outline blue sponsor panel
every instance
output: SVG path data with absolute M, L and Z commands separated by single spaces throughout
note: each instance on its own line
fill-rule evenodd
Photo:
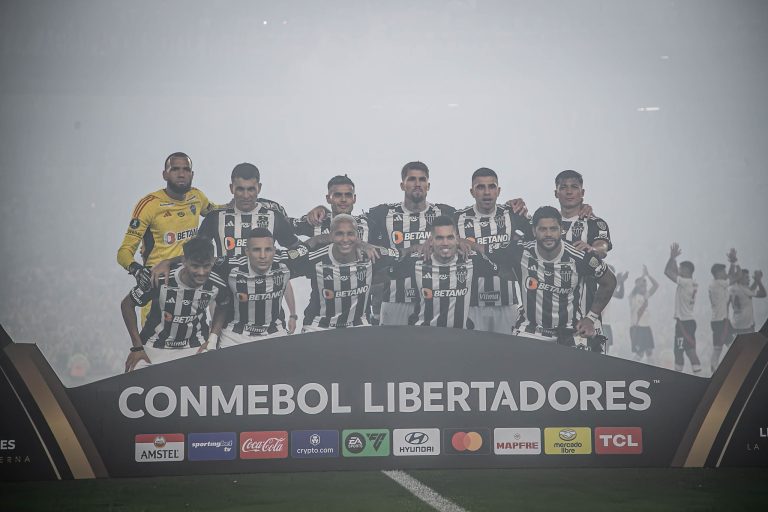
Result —
M 292 458 L 312 458 L 339 457 L 339 430 L 299 430 L 291 432 L 291 439 L 290 446 Z
M 193 461 L 226 460 L 233 460 L 237 457 L 238 449 L 237 451 L 236 434 L 233 432 L 219 432 L 215 433 L 190 433 L 188 436 L 188 460 Z

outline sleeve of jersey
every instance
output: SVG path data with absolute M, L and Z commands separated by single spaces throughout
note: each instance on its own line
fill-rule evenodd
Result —
M 148 269 L 144 268 L 137 277 L 137 285 L 130 290 L 129 295 L 134 304 L 140 307 L 142 307 L 158 296 L 158 290 L 151 286 L 150 272 Z
M 291 274 L 291 279 L 307 275 L 309 271 L 310 264 L 309 260 L 310 256 L 310 250 L 304 243 L 300 243 L 292 249 L 279 251 L 278 255 L 274 259 L 287 265 Z
M 514 229 L 523 232 L 523 240 L 531 240 L 534 238 L 533 233 L 531 222 L 530 220 L 517 214 L 511 213 Z
M 389 272 L 389 277 L 393 279 L 399 279 L 409 277 L 414 273 L 417 260 L 420 256 L 412 256 L 392 263 Z
M 447 216 L 455 220 L 455 215 L 457 212 L 456 208 L 453 207 L 448 205 L 442 203 L 437 205 L 439 208 L 442 216 Z
M 203 220 L 198 231 L 198 236 L 203 236 L 214 240 L 218 227 L 218 215 L 207 215 Z
M 228 286 L 226 277 L 228 274 L 229 265 L 225 259 L 224 262 L 217 264 L 211 272 L 209 279 L 214 282 L 218 290 L 215 301 L 216 301 L 217 305 L 226 305 L 230 303 L 232 298 L 231 293 Z
M 198 191 L 201 201 L 201 210 L 200 215 L 205 217 L 212 211 L 216 209 L 225 207 L 227 205 L 218 205 L 211 202 L 203 192 L 198 189 Z
M 593 252 L 583 252 L 576 249 L 569 244 L 566 248 L 574 257 L 577 266 L 585 275 L 594 277 L 600 279 L 608 269 L 607 264 L 598 256 Z
M 306 216 L 304 216 L 299 219 L 291 218 L 286 219 L 292 226 L 294 230 L 295 235 L 301 236 L 310 237 L 314 236 L 314 230 L 307 220 Z
M 381 269 L 390 268 L 397 263 L 400 256 L 400 251 L 396 249 L 391 249 L 380 247 L 377 248 L 381 256 L 373 264 L 373 271 L 376 272 Z
M 608 250 L 612 250 L 612 245 L 609 228 L 606 222 L 600 218 L 595 218 L 588 221 L 588 242 L 591 246 L 596 240 L 603 240 L 607 242 L 608 246 Z
M 488 254 L 488 259 L 499 268 L 498 269 L 517 276 L 519 275 L 519 265 L 522 257 L 523 247 L 520 242 L 512 242 Z
M 386 231 L 386 222 L 385 222 L 388 206 L 384 204 L 382 204 L 371 209 L 366 215 L 368 223 L 368 228 L 369 232 L 368 241 L 372 244 L 386 247 L 390 247 L 389 238 Z
M 474 254 L 471 257 L 473 264 L 474 270 L 479 276 L 486 277 L 492 277 L 499 274 L 499 266 L 498 266 L 484 255 Z
M 118 249 L 117 260 L 120 265 L 127 270 L 130 264 L 134 262 L 134 255 L 140 244 L 145 233 L 152 221 L 155 209 L 155 196 L 149 195 L 140 200 L 135 207 L 122 243 Z
M 274 234 L 277 241 L 281 246 L 288 248 L 292 247 L 300 243 L 294 232 L 293 228 L 284 215 L 277 211 L 275 211 L 275 232 Z

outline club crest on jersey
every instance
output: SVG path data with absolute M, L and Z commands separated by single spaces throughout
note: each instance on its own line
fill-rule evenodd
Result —
M 190 206 L 190 210 L 193 215 L 194 215 L 198 212 L 197 211 L 196 205 L 192 204 Z
M 459 268 L 456 273 L 457 279 L 460 282 L 466 282 L 467 274 L 467 269 L 465 268 Z
M 273 274 L 273 278 L 274 286 L 279 287 L 283 286 L 284 278 L 284 273 L 282 272 L 277 272 Z
M 570 281 L 572 278 L 572 271 L 570 270 L 563 270 L 565 271 L 561 271 L 561 281 Z
M 138 218 L 134 218 L 130 220 L 129 227 L 132 229 L 137 229 L 140 225 L 140 221 Z
M 357 280 L 360 282 L 362 281 L 366 281 L 367 277 L 367 268 L 362 266 L 357 268 L 356 273 Z
M 607 224 L 603 221 L 602 220 L 598 220 L 597 223 L 598 228 L 602 230 L 607 230 Z
M 581 239 L 583 232 L 584 228 L 583 223 L 579 221 L 575 221 L 572 225 L 571 230 L 573 237 L 574 240 L 579 239 Z
M 427 224 L 431 224 L 434 220 L 436 216 L 434 213 L 429 213 L 425 214 L 425 220 Z M 413 215 L 412 218 L 413 220 Z
M 261 228 L 269 228 L 269 220 L 270 220 L 269 216 L 265 215 L 259 215 L 256 219 L 256 224 L 255 222 L 256 227 Z

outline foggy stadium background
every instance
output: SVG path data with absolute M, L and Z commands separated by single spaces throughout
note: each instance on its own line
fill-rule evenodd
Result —
M 470 205 L 470 174 L 481 165 L 498 171 L 503 198 L 524 197 L 530 210 L 545 204 L 558 205 L 553 195 L 555 173 L 573 168 L 585 175 L 586 200 L 610 225 L 614 246 L 607 260 L 620 271 L 630 270 L 626 297 L 645 263 L 661 287 L 649 304 L 659 364 L 671 369 L 674 285 L 662 275 L 671 242 L 677 241 L 696 266 L 698 347 L 707 374 L 710 347 L 709 268 L 735 246 L 744 268 L 768 270 L 764 221 L 768 216 L 768 97 L 768 4 L 760 1 L 481 1 L 372 2 L 226 1 L 208 2 L 12 1 L 0 3 L 0 226 L 0 322 L 16 342 L 36 342 L 67 385 L 84 383 L 122 371 L 129 343 L 118 305 L 134 281 L 114 260 L 134 205 L 142 196 L 165 185 L 160 175 L 164 158 L 173 151 L 189 152 L 194 162 L 194 184 L 216 202 L 229 201 L 229 174 L 234 165 L 247 160 L 262 170 L 262 196 L 278 201 L 295 217 L 324 202 L 325 184 L 332 175 L 347 173 L 357 183 L 357 214 L 379 203 L 400 201 L 399 170 L 406 161 L 423 160 L 432 170 L 428 200 L 460 207 Z M 617 355 L 629 357 L 629 306 L 627 298 L 609 304 Z M 69 368 L 76 353 L 87 357 L 89 370 L 84 377 L 71 377 Z M 307 280 L 294 280 L 300 318 L 309 292 Z M 768 299 L 754 299 L 758 328 L 768 317 Z

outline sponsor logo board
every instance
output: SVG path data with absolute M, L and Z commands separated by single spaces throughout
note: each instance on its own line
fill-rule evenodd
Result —
M 221 432 L 217 433 L 190 433 L 187 438 L 188 460 L 193 461 L 216 460 L 231 460 L 235 459 L 237 454 L 236 445 L 236 434 L 233 432 Z
M 587 427 L 551 427 L 545 429 L 544 436 L 545 454 L 550 455 L 568 455 L 591 454 L 592 450 L 591 428 Z
M 392 436 L 393 455 L 398 456 L 428 456 L 440 454 L 440 431 L 436 428 L 416 428 L 412 429 L 393 429 Z
M 493 446 L 495 455 L 530 455 L 541 454 L 541 428 L 495 428 Z
M 288 458 L 288 431 L 253 431 L 240 433 L 240 459 L 263 459 Z
M 595 453 L 602 455 L 605 454 L 642 454 L 642 428 L 638 427 L 595 427 Z
M 339 457 L 339 430 L 300 430 L 298 431 L 292 431 L 290 440 L 291 456 L 295 458 L 308 458 Z
M 480 454 L 486 454 L 490 453 L 490 433 L 488 429 L 443 429 L 444 453 L 449 454 L 467 455 Z
M 342 455 L 345 457 L 365 457 L 388 456 L 390 453 L 390 435 L 388 430 L 384 429 L 359 429 L 355 430 L 342 430 Z
M 184 434 L 177 433 L 175 434 L 140 434 L 135 436 L 135 462 L 168 462 L 183 461 L 184 457 L 185 445 Z

